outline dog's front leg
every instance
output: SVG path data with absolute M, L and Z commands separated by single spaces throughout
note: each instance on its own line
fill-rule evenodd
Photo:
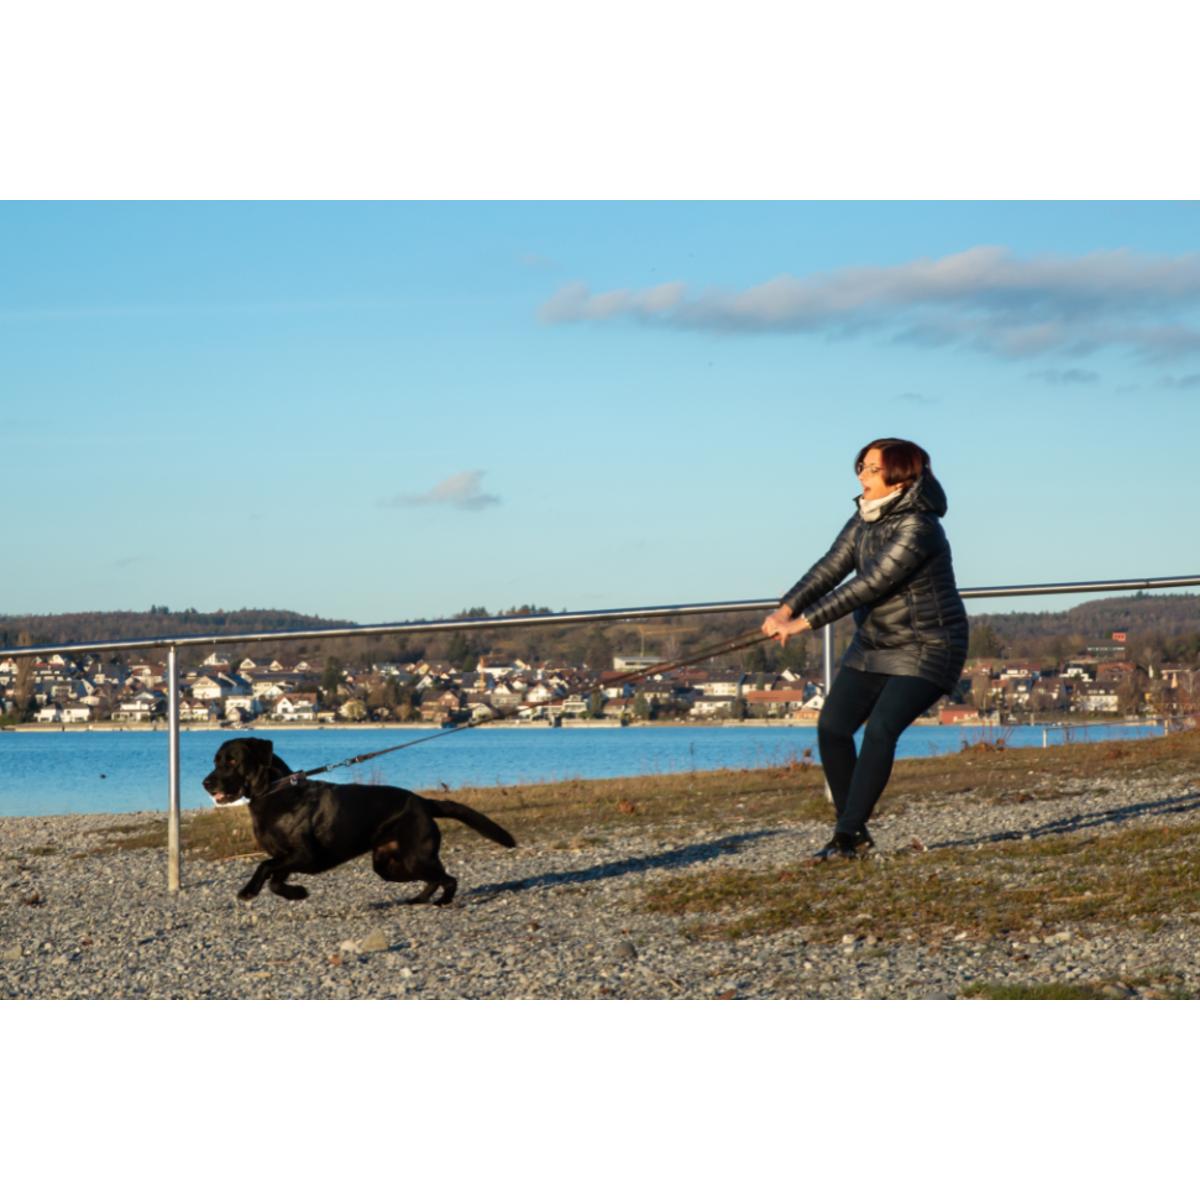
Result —
M 270 857 L 259 863 L 247 884 L 237 893 L 238 899 L 248 902 L 253 900 L 259 893 L 270 875 L 277 870 L 280 865 L 278 858 Z

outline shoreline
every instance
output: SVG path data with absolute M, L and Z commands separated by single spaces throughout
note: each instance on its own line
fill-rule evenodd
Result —
M 605 720 L 568 720 L 557 727 L 545 721 L 506 720 L 484 722 L 487 729 L 560 731 L 558 730 L 685 729 L 697 730 L 726 728 L 817 729 L 816 719 L 784 719 L 748 718 L 743 720 L 700 721 L 634 720 L 627 723 Z M 428 722 L 295 722 L 250 723 L 236 727 L 210 723 L 180 723 L 180 732 L 218 732 L 233 737 L 245 734 L 260 735 L 277 731 L 350 731 L 383 730 L 428 733 L 438 732 L 440 727 Z M 1163 717 L 1109 720 L 1088 720 L 1003 724 L 993 721 L 957 721 L 951 724 L 918 718 L 911 727 L 926 728 L 1010 731 L 1018 729 L 1080 729 L 1117 726 L 1128 727 L 1155 727 L 1163 725 Z M 169 729 L 165 721 L 156 722 L 28 723 L 0 727 L 0 734 L 166 733 Z

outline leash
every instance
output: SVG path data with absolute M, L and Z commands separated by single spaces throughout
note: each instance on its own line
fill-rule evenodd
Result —
M 380 750 L 361 754 L 316 768 L 293 773 L 278 780 L 262 795 L 266 797 L 276 792 L 303 782 L 309 778 L 339 768 L 357 765 L 375 758 L 490 723 L 502 717 L 498 714 L 470 720 L 447 729 Z M 640 669 L 623 673 L 607 681 L 606 686 L 635 682 L 652 675 L 682 668 L 718 656 L 742 650 L 769 639 L 768 635 L 757 632 L 751 636 L 743 634 L 707 648 L 691 656 L 662 661 Z M 531 711 L 555 703 L 558 697 L 550 697 L 544 700 L 519 704 L 518 710 Z

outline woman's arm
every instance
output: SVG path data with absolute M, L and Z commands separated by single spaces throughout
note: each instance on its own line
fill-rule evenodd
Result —
M 799 614 L 804 605 L 834 588 L 854 567 L 854 528 L 858 518 L 852 517 L 842 529 L 825 555 L 814 564 L 788 592 L 781 602 L 780 607 L 768 616 L 761 627 L 764 634 L 778 639 L 781 645 L 785 645 L 788 637 L 812 628 L 807 619 Z
M 859 608 L 872 603 L 904 583 L 930 558 L 947 544 L 937 519 L 921 513 L 910 513 L 900 518 L 890 538 L 870 567 L 846 583 L 805 608 L 804 615 L 813 629 L 824 626 Z
M 793 586 L 782 599 L 780 611 L 786 608 L 789 618 L 800 613 L 810 602 L 833 590 L 854 568 L 855 527 L 858 522 L 858 516 L 852 516 L 839 533 L 828 551 Z

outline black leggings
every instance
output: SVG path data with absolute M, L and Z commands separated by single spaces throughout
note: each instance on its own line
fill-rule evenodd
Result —
M 897 740 L 902 732 L 943 694 L 943 688 L 923 678 L 864 672 L 843 667 L 835 679 L 818 721 L 818 740 L 822 764 L 837 812 L 836 832 L 854 835 L 864 828 L 891 774 Z M 867 721 L 861 753 L 857 753 L 853 735 Z

